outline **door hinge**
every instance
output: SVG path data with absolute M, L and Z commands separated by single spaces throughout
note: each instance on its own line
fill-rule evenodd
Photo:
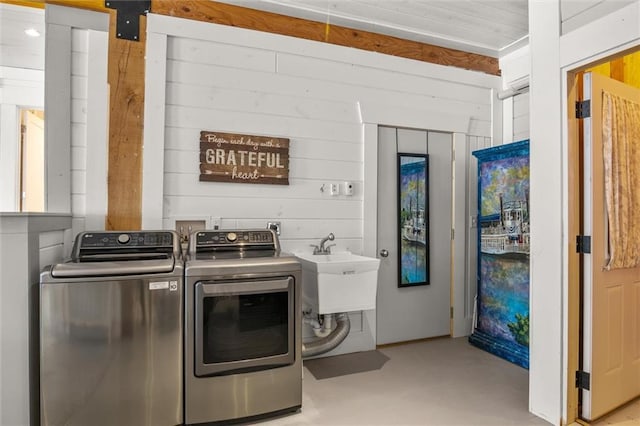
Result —
M 576 238 L 576 252 L 578 253 L 587 254 L 591 253 L 591 238 L 590 236 L 586 236 L 578 235 Z
M 575 387 L 580 389 L 589 390 L 590 390 L 590 373 L 583 371 L 576 371 L 576 383 Z
M 590 100 L 586 100 L 584 101 L 580 101 L 576 102 L 576 118 L 578 119 L 589 118 L 590 116 Z
M 453 229 L 451 229 L 451 240 L 454 240 L 455 234 L 455 230 Z
M 454 308 L 452 307 L 450 307 L 450 318 L 453 319 L 454 317 Z

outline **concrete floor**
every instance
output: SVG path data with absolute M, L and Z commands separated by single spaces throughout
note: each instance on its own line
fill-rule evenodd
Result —
M 528 371 L 468 344 L 467 338 L 444 338 L 381 348 L 380 351 L 391 359 L 379 370 L 320 380 L 316 380 L 305 368 L 303 383 L 303 404 L 301 412 L 254 424 L 263 426 L 326 425 L 338 426 L 381 425 L 500 426 L 504 425 L 533 426 L 550 424 L 528 412 Z
M 508 425 L 529 426 L 549 426 L 547 422 L 528 412 L 528 371 L 468 344 L 467 338 L 444 338 L 378 349 L 391 359 L 379 370 L 318 380 L 305 368 L 303 383 L 303 406 L 301 412 L 253 424 L 261 426 L 287 426 L 310 425 L 353 426 L 365 425 L 504 426 Z M 640 426 L 640 399 L 595 422 L 591 426 Z

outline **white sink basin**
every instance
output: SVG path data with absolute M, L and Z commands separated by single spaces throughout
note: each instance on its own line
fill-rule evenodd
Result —
M 327 255 L 296 254 L 302 266 L 303 306 L 312 308 L 315 314 L 324 314 L 376 309 L 376 297 L 378 272 L 380 261 L 379 259 L 356 255 L 347 252 Z

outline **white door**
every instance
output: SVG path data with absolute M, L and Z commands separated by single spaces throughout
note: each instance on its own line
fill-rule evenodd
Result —
M 583 338 L 582 370 L 590 374 L 589 389 L 581 389 L 582 401 L 580 416 L 587 420 L 596 419 L 640 395 L 640 267 L 606 268 L 612 252 L 608 233 L 613 234 L 607 214 L 605 191 L 606 170 L 605 160 L 620 155 L 625 162 L 639 161 L 640 155 L 627 151 L 619 154 L 614 150 L 612 155 L 603 155 L 603 99 L 606 93 L 640 105 L 640 90 L 600 75 L 588 72 L 584 78 L 584 98 L 591 101 L 590 118 L 582 120 L 584 148 L 583 233 L 591 236 L 591 252 L 583 256 Z M 623 198 L 633 199 L 638 183 L 632 176 L 631 182 L 620 184 L 618 194 Z M 619 229 L 628 229 L 621 206 L 616 212 L 615 219 L 622 223 Z M 629 131 L 623 123 L 612 127 L 625 133 Z M 632 173 L 638 166 L 630 165 Z M 632 239 L 624 239 L 627 245 Z M 612 171 L 617 168 L 614 161 Z
M 377 303 L 377 344 L 386 344 L 432 337 L 450 335 L 452 195 L 452 134 L 433 131 L 378 127 L 378 251 L 383 252 L 379 273 Z M 398 200 L 397 153 L 428 154 L 428 176 L 427 180 L 429 199 L 428 218 L 429 230 L 429 285 L 398 287 Z

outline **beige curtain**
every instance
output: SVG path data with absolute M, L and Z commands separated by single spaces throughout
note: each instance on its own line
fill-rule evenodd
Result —
M 609 243 L 609 261 L 606 269 L 630 268 L 640 266 L 640 104 L 609 93 L 603 92 L 603 146 L 605 181 L 605 195 L 608 219 Z

